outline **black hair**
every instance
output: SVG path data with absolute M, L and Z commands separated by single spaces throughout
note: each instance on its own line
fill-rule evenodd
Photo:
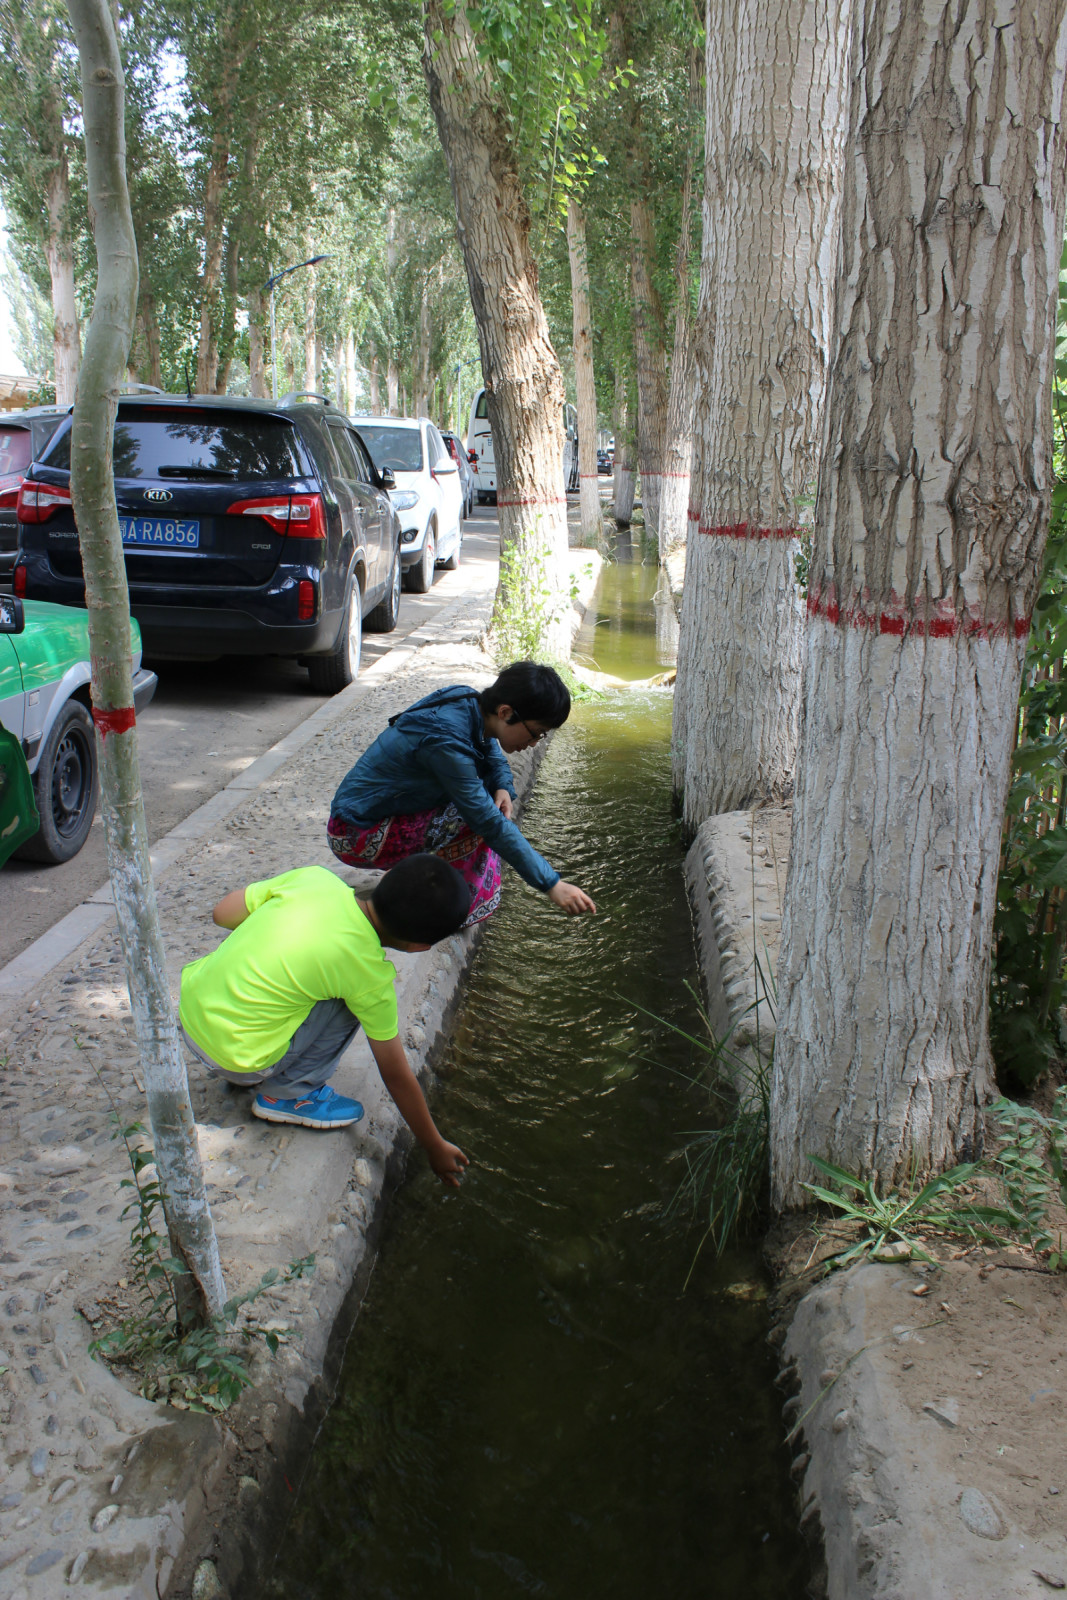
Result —
M 554 668 L 526 659 L 507 666 L 492 685 L 480 692 L 479 699 L 480 707 L 484 715 L 494 715 L 502 704 L 508 704 L 521 720 L 537 720 L 550 728 L 558 728 L 567 720 L 571 707 L 571 697 L 566 685 Z
M 460 873 L 437 855 L 420 853 L 403 860 L 384 874 L 371 893 L 371 902 L 386 932 L 401 942 L 433 944 L 458 931 L 463 925 L 470 911 L 471 892 Z

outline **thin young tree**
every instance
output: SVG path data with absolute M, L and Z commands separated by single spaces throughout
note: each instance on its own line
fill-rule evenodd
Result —
M 701 286 L 695 337 L 696 393 L 690 520 L 675 703 L 673 778 L 690 832 L 709 816 L 787 792 L 792 782 L 798 732 L 803 615 L 795 568 L 801 503 L 814 492 L 828 355 L 843 137 L 848 15 L 847 0 L 744 0 L 739 8 L 709 0 L 707 31 L 705 214 Z
M 1067 166 L 1064 94 L 1067 41 L 1066 0 L 929 0 L 902 8 L 885 0 L 858 0 L 854 23 L 855 62 L 845 159 L 834 349 L 809 583 L 803 729 L 783 930 L 771 1113 L 773 1198 L 779 1207 L 803 1204 L 809 1152 L 887 1184 L 939 1170 L 980 1150 L 983 1106 L 992 1086 L 986 1008 L 999 847 L 1025 641 L 1038 584 L 1049 509 L 1050 385 Z
M 188 1085 L 169 989 L 150 860 L 139 769 L 132 687 L 129 603 L 114 487 L 112 447 L 118 395 L 125 373 L 137 304 L 137 252 L 126 182 L 124 127 L 124 76 L 110 0 L 67 0 L 80 58 L 89 201 L 97 255 L 97 289 L 78 381 L 71 438 L 71 489 L 85 579 L 92 664 L 92 701 L 101 759 L 102 807 L 110 875 L 149 1110 L 156 1164 L 174 1253 L 189 1269 L 178 1279 L 186 1321 L 220 1312 L 226 1297 L 212 1221 L 207 1202 Z

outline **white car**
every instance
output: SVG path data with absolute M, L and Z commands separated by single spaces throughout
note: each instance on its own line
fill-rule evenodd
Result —
M 457 467 L 435 425 L 426 418 L 417 419 L 356 415 L 350 419 L 360 435 L 379 472 L 389 467 L 397 484 L 389 493 L 401 526 L 401 563 L 409 588 L 420 594 L 430 590 L 436 564 L 453 571 L 460 563 L 462 544 L 463 491 Z

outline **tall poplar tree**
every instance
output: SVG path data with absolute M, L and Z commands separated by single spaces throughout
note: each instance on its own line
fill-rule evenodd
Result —
M 1067 165 L 1064 99 L 1067 34 L 1066 0 L 926 0 L 903 8 L 886 0 L 857 0 L 854 25 L 855 62 L 845 154 L 835 337 L 809 586 L 803 727 L 782 940 L 771 1115 L 773 1197 L 780 1207 L 803 1203 L 809 1152 L 887 1184 L 938 1170 L 980 1149 L 982 1105 L 992 1089 L 986 1007 L 999 847 L 1025 641 L 1038 585 L 1049 510 L 1050 387 Z

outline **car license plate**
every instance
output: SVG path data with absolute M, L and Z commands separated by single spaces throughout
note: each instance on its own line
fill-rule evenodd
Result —
M 119 518 L 122 542 L 126 546 L 184 549 L 197 548 L 199 544 L 200 521 L 159 518 Z

